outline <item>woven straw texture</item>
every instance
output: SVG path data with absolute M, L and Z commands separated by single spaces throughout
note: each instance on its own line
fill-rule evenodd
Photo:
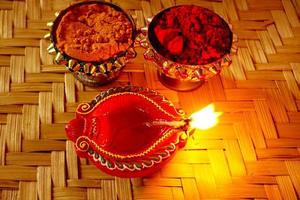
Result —
M 233 30 L 239 38 L 239 50 L 230 67 L 195 91 L 185 93 L 173 91 L 166 88 L 159 82 L 154 64 L 144 61 L 142 54 L 144 49 L 137 49 L 138 57 L 126 66 L 118 80 L 107 86 L 96 88 L 86 87 L 79 82 L 62 66 L 53 64 L 53 56 L 47 54 L 48 41 L 42 38 L 48 31 L 46 23 L 54 19 L 54 13 L 68 6 L 73 1 L 51 0 L 18 0 L 10 1 L 0 0 L 0 199 L 46 200 L 51 199 L 105 199 L 109 200 L 120 199 L 187 199 L 296 199 L 300 197 L 300 22 L 300 0 L 294 0 L 146 0 L 118 0 L 114 1 L 129 12 L 137 22 L 139 28 L 145 26 L 146 19 L 164 8 L 177 4 L 193 3 L 213 10 L 233 25 Z M 89 101 L 100 91 L 115 86 L 122 86 L 129 84 L 152 88 L 158 91 L 190 114 L 211 103 L 215 105 L 217 111 L 223 112 L 218 125 L 206 131 L 197 131 L 184 149 L 178 152 L 174 159 L 160 171 L 152 176 L 141 179 L 120 179 L 102 173 L 85 159 L 78 159 L 74 151 L 73 143 L 67 140 L 64 131 L 65 124 L 74 117 L 75 109 L 80 102 Z

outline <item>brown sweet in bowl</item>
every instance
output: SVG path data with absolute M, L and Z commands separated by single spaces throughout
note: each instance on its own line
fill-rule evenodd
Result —
M 112 58 L 125 51 L 131 46 L 132 42 L 133 27 L 131 22 L 126 14 L 108 5 L 96 3 L 84 4 L 74 7 L 66 12 L 62 17 L 58 25 L 55 33 L 56 37 L 56 47 L 70 57 L 87 62 L 102 62 L 110 58 Z

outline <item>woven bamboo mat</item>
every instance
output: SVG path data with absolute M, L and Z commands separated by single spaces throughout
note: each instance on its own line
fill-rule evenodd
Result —
M 83 86 L 62 66 L 54 65 L 52 61 L 53 57 L 47 54 L 48 41 L 41 38 L 48 32 L 46 22 L 54 19 L 55 11 L 65 8 L 72 1 L 50 0 L 20 0 L 10 1 L 0 0 L 0 7 L 0 199 L 109 199 L 188 199 L 296 199 L 300 197 L 300 23 L 300 0 L 177 0 L 143 0 L 113 1 L 130 12 L 137 22 L 138 27 L 145 26 L 145 18 L 152 16 L 163 8 L 178 4 L 193 3 L 213 10 L 230 22 L 239 39 L 239 50 L 230 67 L 195 91 L 186 93 L 172 91 L 166 88 L 158 81 L 154 65 L 143 60 L 142 54 L 143 50 L 138 49 L 139 55 L 134 61 L 127 65 L 119 79 L 110 85 L 96 89 Z M 74 151 L 72 142 L 65 140 L 64 125 L 73 118 L 76 107 L 81 101 L 90 101 L 99 91 L 115 86 L 130 84 L 156 89 L 190 114 L 211 103 L 215 104 L 217 111 L 223 112 L 218 125 L 210 130 L 197 132 L 184 149 L 180 151 L 170 163 L 153 176 L 141 179 L 122 179 L 109 176 L 99 171 L 85 159 L 78 159 Z

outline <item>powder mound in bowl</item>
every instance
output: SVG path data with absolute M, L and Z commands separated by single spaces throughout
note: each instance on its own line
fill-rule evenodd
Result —
M 232 33 L 227 23 L 223 19 L 213 12 L 207 9 L 198 6 L 190 5 L 183 5 L 170 8 L 158 14 L 151 23 L 149 29 L 150 33 L 149 38 L 151 43 L 157 52 L 169 60 L 182 64 L 197 65 L 202 65 L 214 62 L 223 57 L 225 54 L 230 53 L 232 42 Z
M 126 15 L 126 14 L 108 5 L 93 3 L 95 4 L 85 4 L 74 7 L 66 12 L 62 17 L 55 32 L 56 36 L 56 47 L 61 51 L 68 55 L 69 57 L 88 62 L 101 62 L 118 55 L 125 51 L 130 47 L 132 43 L 133 28 L 132 23 Z

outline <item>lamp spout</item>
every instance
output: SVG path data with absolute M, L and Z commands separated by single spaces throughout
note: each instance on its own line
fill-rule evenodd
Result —
M 168 126 L 172 127 L 176 129 L 181 129 L 186 130 L 189 125 L 190 119 L 183 119 L 179 121 L 171 121 L 159 120 L 153 121 L 148 125 L 153 126 Z

